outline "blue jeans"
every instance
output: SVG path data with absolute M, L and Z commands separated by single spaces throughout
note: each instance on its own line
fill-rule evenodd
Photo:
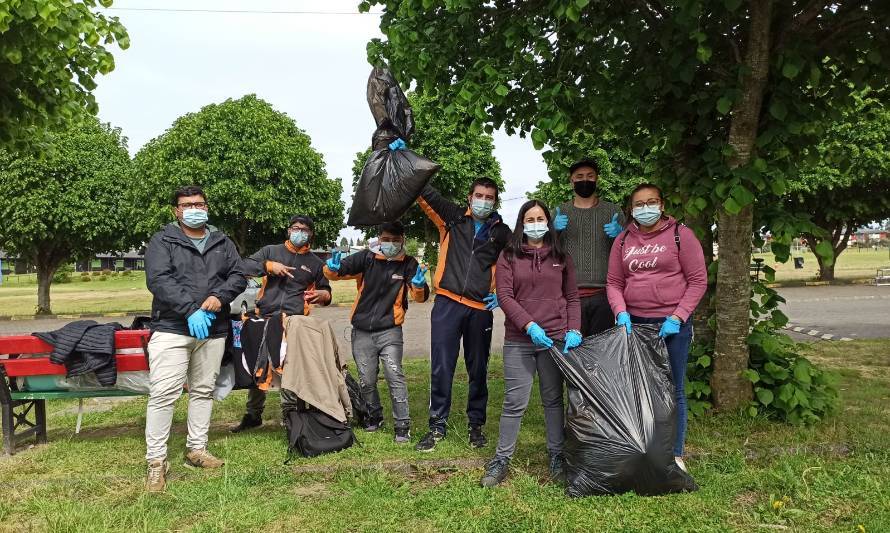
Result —
M 679 333 L 665 338 L 672 378 L 675 389 L 676 409 L 676 433 L 674 447 L 674 456 L 683 456 L 685 438 L 687 426 L 687 400 L 685 392 L 685 377 L 689 351 L 693 335 L 692 323 L 689 319 L 681 325 Z M 638 317 L 631 315 L 631 323 L 652 324 L 661 325 L 666 318 L 654 318 Z

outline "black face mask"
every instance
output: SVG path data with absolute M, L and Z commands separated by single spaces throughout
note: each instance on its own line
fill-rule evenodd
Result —
M 575 192 L 579 196 L 583 198 L 588 198 L 592 196 L 597 190 L 597 181 L 583 180 L 585 181 L 578 181 L 573 183 L 573 187 Z

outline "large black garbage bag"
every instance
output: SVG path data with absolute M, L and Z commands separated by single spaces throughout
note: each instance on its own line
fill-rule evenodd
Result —
M 598 335 L 586 338 L 582 345 L 565 355 L 555 347 L 549 351 L 566 379 L 568 392 L 565 453 L 567 478 L 566 494 L 572 497 L 621 493 L 633 491 L 640 495 L 651 495 L 698 490 L 694 480 L 676 465 L 673 454 L 673 443 L 676 427 L 674 391 L 666 348 L 663 341 L 658 338 L 658 326 L 634 325 L 631 336 L 627 336 L 623 327 L 618 326 Z
M 388 70 L 374 67 L 368 81 L 367 100 L 377 126 L 372 136 L 372 153 L 366 162 L 356 187 L 347 223 L 352 226 L 370 226 L 385 222 L 397 220 L 412 204 L 433 175 L 441 168 L 438 164 L 408 149 L 392 151 L 388 148 L 390 143 L 400 138 L 407 143 L 414 131 L 414 122 L 412 112 L 406 97 Z

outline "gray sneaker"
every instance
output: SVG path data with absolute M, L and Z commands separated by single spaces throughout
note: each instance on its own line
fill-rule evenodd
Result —
M 508 474 L 510 458 L 500 457 L 496 457 L 486 464 L 485 472 L 480 482 L 481 486 L 488 488 L 496 486 L 505 480 Z
M 565 461 L 563 455 L 560 453 L 555 453 L 550 455 L 550 461 L 549 465 L 550 477 L 553 482 L 562 484 L 566 482 L 565 465 Z
M 406 428 L 395 428 L 395 435 L 394 439 L 395 443 L 400 444 L 404 444 L 410 442 L 410 432 L 409 428 L 405 427 Z

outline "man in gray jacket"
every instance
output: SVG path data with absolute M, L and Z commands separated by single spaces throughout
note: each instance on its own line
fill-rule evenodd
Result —
M 228 327 L 226 323 L 229 303 L 246 288 L 247 282 L 240 265 L 241 259 L 234 244 L 226 235 L 207 223 L 208 203 L 203 190 L 195 185 L 177 189 L 173 197 L 173 213 L 177 220 L 156 233 L 150 240 L 145 253 L 146 281 L 153 298 L 152 305 L 151 337 L 148 344 L 150 391 L 146 416 L 146 437 L 148 469 L 146 487 L 151 493 L 165 490 L 168 469 L 167 444 L 170 434 L 175 403 L 187 381 L 189 397 L 187 424 L 188 434 L 185 466 L 204 468 L 218 468 L 224 464 L 206 450 L 213 401 L 212 395 L 223 355 Z
M 625 217 L 620 208 L 614 204 L 600 198 L 597 193 L 599 166 L 594 159 L 582 159 L 571 165 L 569 175 L 574 191 L 574 199 L 557 207 L 553 226 L 560 234 L 561 244 L 574 261 L 581 305 L 581 333 L 585 337 L 599 333 L 615 325 L 615 320 L 605 294 L 606 277 L 611 247 L 615 237 L 623 231 Z

